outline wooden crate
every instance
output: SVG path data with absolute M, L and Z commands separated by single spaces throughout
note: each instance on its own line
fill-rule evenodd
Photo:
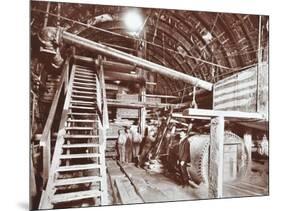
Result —
M 133 109 L 121 108 L 117 108 L 117 118 L 119 119 L 123 119 L 130 118 L 128 119 L 135 118 L 139 118 L 139 109 Z M 139 95 L 137 94 L 117 94 L 116 98 L 121 101 L 124 102 L 128 102 L 128 105 L 131 102 L 139 102 Z

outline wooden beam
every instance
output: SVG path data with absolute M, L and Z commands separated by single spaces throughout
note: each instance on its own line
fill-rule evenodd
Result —
M 222 116 L 226 118 L 230 118 L 245 119 L 252 119 L 263 120 L 264 118 L 264 114 L 246 112 L 234 111 L 224 111 L 205 109 L 192 109 L 190 108 L 183 111 L 183 115 L 195 116 L 208 117 L 213 117 Z
M 91 57 L 82 56 L 78 55 L 74 55 L 73 57 L 75 65 L 76 64 L 83 65 L 92 67 L 96 66 L 97 62 L 97 60 Z
M 128 81 L 135 82 L 144 83 L 145 79 L 143 77 L 133 74 L 123 73 L 110 71 L 106 71 L 104 74 L 105 76 L 105 80 L 113 80 L 113 81 L 117 80 L 124 81 Z
M 208 194 L 209 198 L 221 198 L 223 195 L 223 158 L 224 136 L 224 118 L 222 116 L 211 118 L 210 144 L 210 151 L 209 156 L 210 154 L 209 161 L 210 159 L 208 178 L 208 185 L 209 183 Z
M 144 203 L 144 202 L 136 192 L 129 179 L 125 177 L 121 178 L 116 178 L 115 180 L 115 184 L 117 188 L 119 196 L 120 196 L 120 201 L 121 199 L 122 204 L 132 204 Z
M 192 119 L 198 119 L 205 120 L 209 120 L 212 118 L 210 117 L 200 116 L 196 116 L 184 115 L 181 113 L 173 113 L 172 116 L 173 118 L 177 118 Z
M 175 99 L 181 99 L 181 97 L 170 95 L 160 95 L 146 94 L 146 97 L 149 98 L 160 98 Z
M 145 106 L 146 105 L 142 104 L 135 102 L 126 102 L 122 101 L 122 102 L 120 101 L 108 99 L 108 105 L 109 107 L 113 107 L 126 108 L 139 109 Z
M 115 71 L 129 73 L 127 72 L 135 71 L 135 70 L 137 66 L 135 65 L 118 62 L 110 61 L 102 61 L 102 63 L 104 66 L 105 71 Z
M 107 83 L 106 85 L 105 83 L 106 90 L 118 91 L 118 87 L 120 87 L 116 84 L 111 84 Z
M 136 65 L 129 64 L 113 61 L 103 60 L 102 63 L 104 67 L 104 71 L 106 72 L 107 71 L 121 72 L 128 73 L 135 70 L 136 69 Z M 92 65 L 96 65 L 98 64 L 98 60 L 90 57 L 81 56 L 77 55 L 75 55 L 74 58 L 76 62 L 81 62 L 84 64 L 92 66 Z
M 143 138 L 145 134 L 146 120 L 146 107 L 142 107 L 140 111 L 140 132 L 142 136 Z M 147 100 L 146 95 L 146 91 L 145 86 L 142 86 L 141 91 L 141 101 L 142 103 L 146 103 Z
M 166 103 L 142 102 L 132 102 L 120 100 L 112 99 L 108 99 L 108 106 L 113 107 L 131 108 L 134 108 L 139 109 L 145 107 L 159 108 L 166 107 L 171 107 L 180 108 L 182 106 L 187 106 L 184 104 L 172 104 Z
M 102 62 L 102 58 L 103 57 L 99 56 L 100 69 L 99 68 L 100 76 L 100 83 L 102 95 L 103 111 L 102 109 L 103 119 L 103 129 L 107 129 L 109 128 L 109 124 L 108 109 L 106 94 L 105 77 L 104 68 Z
M 244 141 L 247 157 L 248 155 L 249 162 L 248 162 L 249 164 L 247 168 L 248 168 L 247 171 L 250 172 L 251 172 L 251 168 L 252 156 L 251 157 L 252 151 L 252 134 L 250 132 L 246 132 L 245 134 L 244 132 Z

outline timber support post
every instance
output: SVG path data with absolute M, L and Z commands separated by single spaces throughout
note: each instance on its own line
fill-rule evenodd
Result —
M 246 149 L 245 149 L 248 156 L 249 164 L 251 164 L 252 156 L 251 157 L 252 151 L 252 135 L 250 131 L 246 131 L 244 134 L 244 141 Z M 251 165 L 248 165 L 247 168 L 247 172 L 250 172 L 251 170 Z
M 211 119 L 210 138 L 210 154 L 209 175 L 209 193 L 208 191 L 209 198 L 222 198 L 223 194 L 223 158 L 224 136 L 224 117 L 222 116 L 217 116 L 219 117 L 214 117 Z

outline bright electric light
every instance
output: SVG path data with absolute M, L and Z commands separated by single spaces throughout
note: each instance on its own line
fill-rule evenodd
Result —
M 143 24 L 143 19 L 141 14 L 139 10 L 135 9 L 131 9 L 126 12 L 123 18 L 124 21 L 127 28 L 128 32 L 131 32 L 138 33 L 141 28 Z

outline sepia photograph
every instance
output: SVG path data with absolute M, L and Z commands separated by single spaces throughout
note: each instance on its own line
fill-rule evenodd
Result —
M 52 1 L 30 1 L 30 65 L 29 76 L 30 156 L 30 210 L 37 210 L 105 206 L 213 199 L 268 196 L 269 192 L 269 16 L 261 14 L 246 14 L 140 7 L 94 4 L 58 2 Z

